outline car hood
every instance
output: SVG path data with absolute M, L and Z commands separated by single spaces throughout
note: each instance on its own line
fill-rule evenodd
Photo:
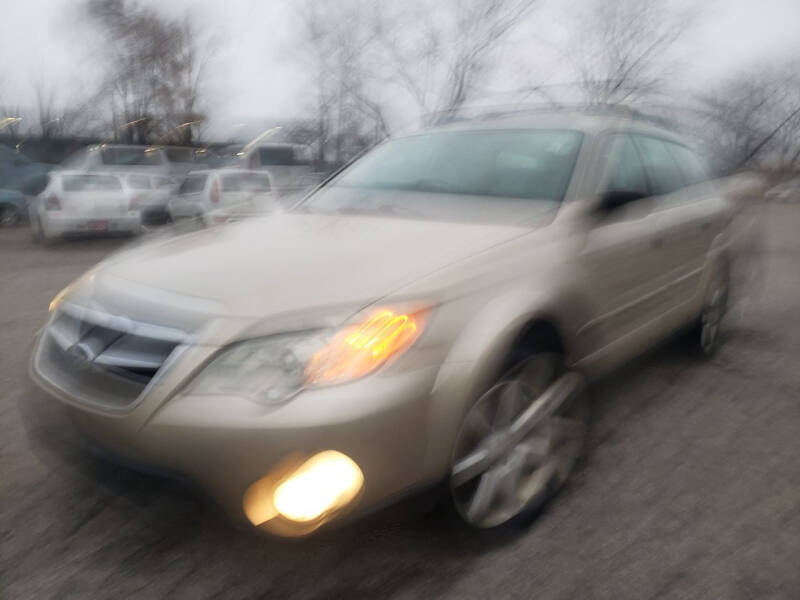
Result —
M 491 225 L 461 224 L 383 217 L 307 214 L 281 214 L 237 223 L 142 246 L 111 258 L 91 273 L 93 300 L 104 304 L 102 296 L 134 294 L 143 300 L 126 307 L 135 313 L 159 296 L 167 304 L 207 313 L 240 317 L 268 316 L 330 306 L 348 306 L 359 308 L 419 278 L 490 247 L 526 233 L 528 228 Z

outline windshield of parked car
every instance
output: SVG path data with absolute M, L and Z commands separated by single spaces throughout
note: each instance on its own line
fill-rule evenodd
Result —
M 478 216 L 493 212 L 518 209 L 527 214 L 531 208 L 531 199 L 559 203 L 563 198 L 570 180 L 582 138 L 580 132 L 557 130 L 488 130 L 426 133 L 393 140 L 378 147 L 344 171 L 318 193 L 309 197 L 304 206 L 312 211 L 414 213 L 427 216 L 439 216 L 441 212 L 466 209 Z
M 62 184 L 64 192 L 89 191 L 116 191 L 122 189 L 120 181 L 117 177 L 108 175 L 80 174 L 74 175 L 65 175 L 62 179 Z
M 169 161 L 179 163 L 190 163 L 194 162 L 194 148 L 169 147 L 164 149 L 168 160 Z
M 101 152 L 101 157 L 103 165 L 118 165 L 156 166 L 161 164 L 161 157 L 158 150 L 153 148 L 121 147 L 104 148 Z

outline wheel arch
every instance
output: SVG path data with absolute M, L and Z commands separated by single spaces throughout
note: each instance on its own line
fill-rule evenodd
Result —
M 516 359 L 528 351 L 544 349 L 560 351 L 568 363 L 577 351 L 574 333 L 580 326 L 579 315 L 584 307 L 567 294 L 534 296 L 527 295 L 499 298 L 485 306 L 460 335 L 436 377 L 431 396 L 428 437 L 427 468 L 432 477 L 440 477 L 449 466 L 454 443 L 460 423 L 469 408 L 485 389 L 508 369 Z

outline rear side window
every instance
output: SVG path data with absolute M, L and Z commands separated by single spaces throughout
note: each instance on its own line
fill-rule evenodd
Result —
M 270 183 L 267 175 L 260 173 L 240 173 L 228 175 L 222 177 L 222 192 L 266 192 L 270 191 Z
M 131 189 L 140 190 L 150 189 L 151 185 L 150 178 L 144 175 L 132 175 L 127 178 L 128 185 Z
M 656 195 L 669 194 L 685 186 L 686 182 L 682 173 L 667 146 L 667 142 L 657 138 L 646 136 L 635 136 L 638 145 L 642 153 L 643 162 L 651 184 L 652 193 Z
M 703 182 L 708 180 L 708 175 L 705 167 L 703 163 L 694 152 L 683 146 L 669 143 L 667 146 L 678 164 L 685 178 L 687 185 L 691 185 Z
M 107 175 L 79 174 L 77 175 L 66 175 L 62 177 L 62 184 L 64 192 L 91 191 L 117 191 L 122 189 L 120 180 L 116 177 Z
M 187 194 L 200 192 L 204 189 L 206 181 L 208 177 L 207 175 L 192 175 L 185 178 L 181 184 L 178 191 L 179 194 Z
M 631 138 L 627 135 L 612 135 L 608 146 L 614 153 L 611 159 L 608 180 L 606 186 L 606 191 L 614 191 L 637 192 L 645 196 L 649 195 L 647 181 L 643 163 L 640 155 Z

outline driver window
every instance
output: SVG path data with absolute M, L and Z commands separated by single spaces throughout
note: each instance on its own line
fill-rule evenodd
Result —
M 641 193 L 644 198 L 649 194 L 644 167 L 641 157 L 632 140 L 628 135 L 616 134 L 609 137 L 607 147 L 610 152 L 607 174 L 608 174 L 604 191 L 620 191 Z
M 653 137 L 641 135 L 637 137 L 637 142 L 642 150 L 647 170 L 652 182 L 653 190 L 656 195 L 662 195 L 670 194 L 684 187 L 686 183 L 677 163 L 668 149 L 666 142 Z

